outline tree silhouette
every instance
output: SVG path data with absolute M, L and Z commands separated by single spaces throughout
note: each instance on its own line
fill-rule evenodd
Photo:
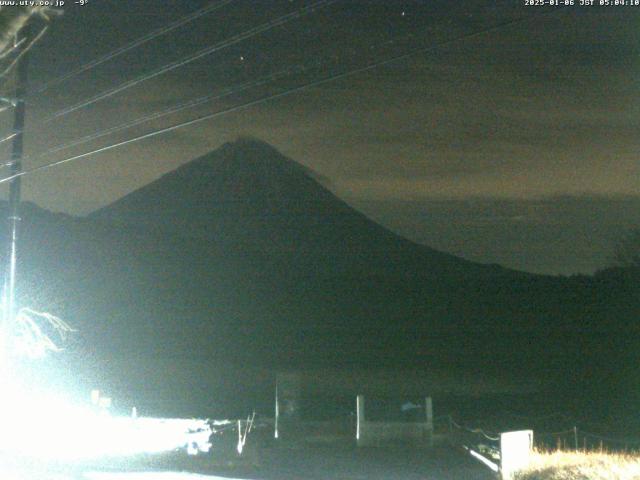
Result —
M 626 267 L 640 268 L 640 228 L 635 228 L 617 242 L 614 250 L 613 259 L 615 266 Z
M 13 47 L 15 36 L 26 24 L 32 15 L 36 13 L 36 7 L 16 6 L 11 7 L 5 6 L 0 8 L 0 55 L 6 55 Z
M 7 57 L 16 49 L 16 34 L 25 27 L 32 17 L 37 16 L 48 21 L 52 15 L 60 15 L 61 11 L 49 7 L 41 6 L 2 6 L 0 9 L 0 59 Z

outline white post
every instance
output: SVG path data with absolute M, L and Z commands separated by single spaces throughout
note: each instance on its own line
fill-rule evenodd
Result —
M 522 430 L 524 431 L 505 432 L 500 434 L 500 468 L 503 480 L 512 480 L 515 473 L 529 464 L 531 454 L 533 447 L 533 430 Z
M 430 446 L 433 446 L 434 440 L 433 432 L 434 428 L 433 419 L 433 406 L 431 397 L 426 397 L 425 402 L 426 422 L 426 426 L 429 443 Z
M 277 439 L 279 438 L 279 429 L 278 431 L 279 423 L 279 407 L 278 390 L 278 386 L 277 381 L 276 379 L 275 398 L 275 423 L 274 434 L 274 438 Z
M 357 418 L 356 433 L 356 439 L 358 444 L 360 444 L 362 437 L 362 432 L 365 420 L 365 400 L 364 395 L 359 394 L 361 395 L 357 395 L 357 399 L 356 405 L 357 409 L 356 414 Z

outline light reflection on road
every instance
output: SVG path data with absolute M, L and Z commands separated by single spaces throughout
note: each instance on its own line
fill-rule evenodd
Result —
M 153 471 L 149 472 L 85 472 L 82 479 L 91 480 L 243 480 L 225 477 L 221 477 L 183 472 L 174 472 L 166 471 L 164 472 Z

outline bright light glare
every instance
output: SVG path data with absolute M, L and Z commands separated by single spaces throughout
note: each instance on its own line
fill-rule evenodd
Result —
M 160 453 L 184 449 L 190 454 L 209 451 L 212 426 L 207 420 L 193 419 L 166 419 L 109 415 L 106 410 L 112 404 L 107 397 L 98 398 L 97 404 L 86 403 L 79 404 L 64 396 L 64 392 L 54 393 L 39 386 L 16 381 L 20 376 L 15 376 L 5 361 L 15 354 L 35 358 L 43 357 L 47 352 L 60 350 L 47 331 L 63 339 L 73 329 L 58 317 L 26 308 L 19 310 L 11 336 L 7 336 L 5 330 L 0 330 L 0 453 L 43 460 L 66 461 Z M 99 392 L 92 392 L 91 399 L 94 403 Z
M 190 453 L 207 452 L 211 446 L 209 439 L 213 430 L 207 420 L 189 419 L 159 419 L 155 418 L 114 416 L 99 412 L 89 406 L 76 405 L 67 399 L 47 392 L 27 390 L 13 384 L 13 388 L 6 388 L 7 383 L 3 381 L 3 394 L 0 399 L 0 451 L 11 454 L 48 460 L 76 460 L 109 457 L 131 456 L 136 454 L 169 452 L 178 449 L 188 449 Z
M 51 351 L 55 352 L 60 350 L 55 341 L 44 331 L 47 329 L 55 331 L 60 340 L 64 340 L 69 333 L 75 331 L 65 321 L 54 315 L 44 312 L 40 312 L 26 307 L 20 309 L 15 319 L 16 327 L 12 340 L 12 347 L 18 355 L 26 356 L 32 358 L 41 358 L 45 356 L 47 352 Z

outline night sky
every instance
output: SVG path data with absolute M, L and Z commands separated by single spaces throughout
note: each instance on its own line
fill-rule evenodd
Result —
M 320 173 L 332 191 L 376 220 L 416 241 L 468 258 L 541 273 L 589 273 L 607 264 L 613 244 L 627 229 L 640 224 L 638 141 L 640 79 L 640 7 L 525 7 L 522 1 L 339 1 L 150 80 L 76 112 L 42 123 L 57 111 L 276 18 L 317 2 L 298 0 L 234 1 L 184 27 L 37 94 L 41 85 L 212 2 L 157 0 L 112 1 L 90 0 L 86 6 L 69 5 L 32 52 L 26 169 L 204 114 L 238 105 L 322 78 L 430 46 L 443 45 L 384 66 L 54 169 L 25 177 L 24 198 L 51 210 L 84 215 L 240 135 L 251 135 L 271 143 L 283 153 Z M 305 66 L 288 77 L 91 142 L 52 154 L 38 155 L 55 146 L 171 106 L 289 68 Z M 4 113 L 2 128 L 8 133 L 11 117 Z

